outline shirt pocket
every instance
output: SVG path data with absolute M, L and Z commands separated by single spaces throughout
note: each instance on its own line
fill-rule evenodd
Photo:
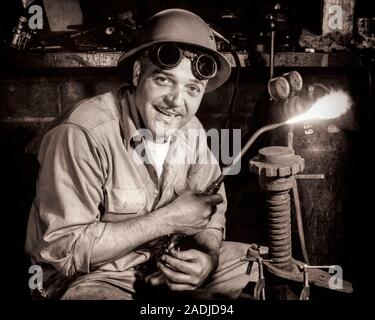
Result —
M 122 189 L 111 187 L 106 187 L 106 199 L 105 206 L 106 212 L 112 213 L 125 214 L 136 214 L 144 208 L 146 204 L 146 195 L 143 189 Z

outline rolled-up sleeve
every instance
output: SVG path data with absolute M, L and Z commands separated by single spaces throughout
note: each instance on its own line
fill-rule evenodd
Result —
M 100 212 L 99 207 L 103 200 L 103 187 L 105 179 L 103 166 L 104 156 L 97 146 L 94 139 L 87 130 L 73 124 L 62 124 L 48 132 L 42 142 L 39 154 L 39 159 L 41 166 L 38 179 L 36 196 L 30 214 L 26 245 L 26 250 L 36 261 L 49 264 L 66 276 L 70 277 L 77 272 L 90 273 L 90 262 L 92 252 L 95 242 L 100 238 L 106 224 L 100 221 Z

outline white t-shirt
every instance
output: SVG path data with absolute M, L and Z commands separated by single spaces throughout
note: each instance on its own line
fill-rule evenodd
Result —
M 156 143 L 150 140 L 146 139 L 145 140 L 146 143 L 152 159 L 155 165 L 155 169 L 159 179 L 161 175 L 163 170 L 163 165 L 169 149 L 171 139 L 170 138 L 166 141 L 168 142 L 160 143 Z

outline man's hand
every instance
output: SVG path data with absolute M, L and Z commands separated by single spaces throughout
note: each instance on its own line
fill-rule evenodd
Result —
M 217 257 L 214 255 L 212 256 L 200 251 L 193 249 L 183 251 L 179 251 L 171 250 L 169 255 L 166 254 L 162 256 L 158 266 L 161 272 L 159 276 L 158 280 L 150 281 L 151 284 L 158 284 L 163 281 L 171 290 L 178 291 L 183 291 L 194 290 L 199 288 L 217 265 Z
M 219 194 L 209 195 L 199 191 L 187 190 L 181 194 L 173 201 L 165 207 L 167 210 L 167 215 L 164 216 L 165 223 L 169 225 L 172 231 L 171 233 L 181 233 L 187 235 L 193 235 L 203 230 L 206 226 L 216 205 L 223 202 L 223 197 Z

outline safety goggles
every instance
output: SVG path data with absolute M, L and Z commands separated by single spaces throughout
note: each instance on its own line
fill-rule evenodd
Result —
M 153 47 L 149 52 L 149 55 L 152 62 L 159 67 L 163 69 L 170 69 L 176 67 L 181 61 L 185 56 L 191 60 L 192 72 L 195 77 L 200 80 L 207 80 L 212 78 L 216 76 L 217 70 L 217 64 L 215 60 L 211 55 L 203 53 L 192 53 L 188 50 L 184 50 L 181 48 L 173 44 L 164 44 Z

